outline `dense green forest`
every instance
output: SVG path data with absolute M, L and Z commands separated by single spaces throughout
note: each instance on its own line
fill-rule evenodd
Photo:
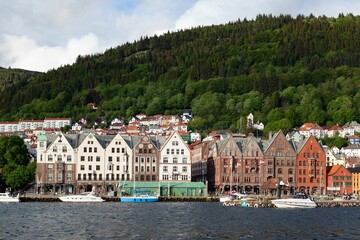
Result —
M 258 15 L 255 20 L 238 20 L 224 25 L 201 27 L 150 37 L 143 37 L 137 41 L 109 49 L 102 54 L 96 54 L 89 56 L 78 56 L 76 63 L 58 68 L 37 76 L 30 81 L 8 87 L 2 93 L 0 112 L 1 120 L 40 119 L 47 117 L 71 117 L 75 121 L 83 117 L 95 121 L 100 118 L 109 120 L 115 116 L 122 116 L 126 119 L 138 113 L 152 114 L 179 114 L 185 109 L 192 109 L 194 116 L 188 127 L 193 130 L 206 131 L 217 129 L 229 129 L 237 132 L 241 124 L 241 118 L 253 112 L 255 121 L 262 121 L 265 125 L 265 131 L 282 129 L 286 131 L 305 122 L 312 122 L 322 125 L 343 124 L 352 120 L 360 121 L 360 16 L 340 14 L 337 18 L 306 16 L 299 15 L 295 18 L 288 15 Z M 93 102 L 99 107 L 95 110 L 88 106 Z
M 24 85 L 34 77 L 40 74 L 39 72 L 29 71 L 21 69 L 15 69 L 7 68 L 9 69 L 1 68 L 0 66 L 0 91 L 4 91 L 5 89 L 14 85 Z

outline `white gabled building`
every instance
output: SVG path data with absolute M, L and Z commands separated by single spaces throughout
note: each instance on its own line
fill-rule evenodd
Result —
M 133 156 L 132 150 L 131 145 L 130 147 L 131 142 L 128 136 L 124 136 L 124 137 L 119 134 L 110 136 L 109 135 L 100 137 L 102 138 L 106 145 L 105 152 L 105 165 L 106 163 L 105 177 L 106 181 L 110 181 L 109 186 L 114 186 L 120 181 L 129 181 L 133 179 L 131 179 L 133 166 L 131 160 Z M 109 191 L 110 189 L 106 189 Z
M 91 191 L 94 186 L 97 192 L 104 192 L 103 186 L 103 182 L 106 178 L 105 174 L 109 174 L 109 171 L 106 171 L 107 167 L 105 159 L 105 150 L 103 146 L 95 136 L 92 132 L 86 135 L 84 134 L 79 135 L 79 145 L 77 149 L 78 158 L 77 169 L 77 187 L 81 193 L 81 191 Z
M 174 131 L 168 138 L 162 146 L 160 150 L 160 154 L 161 158 L 159 165 L 159 181 L 191 181 L 191 153 L 187 145 L 177 131 Z

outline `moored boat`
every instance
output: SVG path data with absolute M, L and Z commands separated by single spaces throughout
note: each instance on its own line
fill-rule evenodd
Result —
M 84 193 L 77 195 L 71 195 L 60 197 L 58 198 L 63 202 L 104 202 L 105 200 L 98 196 L 93 192 L 84 192 Z
M 310 199 L 307 195 L 301 194 L 297 194 L 289 198 L 275 199 L 271 201 L 277 208 L 316 208 L 317 206 L 315 202 Z
M 143 191 L 135 190 L 134 192 L 134 196 L 126 196 L 120 197 L 120 201 L 123 202 L 139 202 L 137 203 L 146 202 L 158 202 L 158 196 L 153 196 L 149 195 L 149 191 Z
M 4 193 L 0 193 L 0 202 L 20 202 L 19 194 L 18 192 L 17 196 L 12 196 L 10 192 L 6 192 Z

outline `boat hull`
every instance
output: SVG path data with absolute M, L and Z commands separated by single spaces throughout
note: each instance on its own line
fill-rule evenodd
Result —
M 154 202 L 158 202 L 158 197 L 154 197 L 148 196 L 150 197 L 120 197 L 120 202 L 125 202 L 130 203 L 128 202 L 135 203 L 139 203 Z
M 272 203 L 278 208 L 315 208 L 317 207 L 316 203 L 312 201 L 309 199 L 275 199 L 277 200 L 272 200 Z

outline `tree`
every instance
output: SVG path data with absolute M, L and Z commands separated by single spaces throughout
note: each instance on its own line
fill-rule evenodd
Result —
M 6 185 L 16 189 L 20 189 L 27 185 L 27 184 L 35 179 L 36 162 L 30 163 L 30 156 L 26 147 L 26 146 L 21 138 L 17 136 L 6 136 L 4 137 L 0 137 L 0 166 L 3 170 L 0 176 L 2 180 Z
M 30 156 L 26 146 L 21 138 L 17 136 L 3 136 L 5 137 L 0 137 L 0 167 L 3 167 L 10 162 L 12 162 L 19 165 L 25 165 L 29 162 Z

